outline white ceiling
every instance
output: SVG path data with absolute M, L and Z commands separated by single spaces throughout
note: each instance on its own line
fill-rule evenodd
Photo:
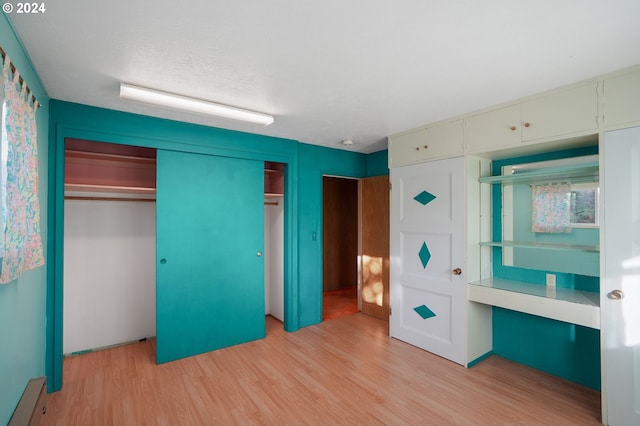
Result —
M 415 0 L 233 0 L 142 1 L 126 0 L 55 0 L 46 2 L 45 14 L 9 16 L 51 98 L 124 111 L 298 140 L 307 143 L 370 153 L 385 148 L 388 135 L 640 63 L 640 0 Z M 266 127 L 152 107 L 118 98 L 120 81 L 264 112 L 275 115 L 275 123 Z M 355 145 L 345 148 L 338 143 L 344 139 L 354 139 Z

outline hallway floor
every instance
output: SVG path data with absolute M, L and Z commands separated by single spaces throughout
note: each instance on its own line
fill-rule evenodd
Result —
M 334 319 L 343 316 L 353 314 L 358 312 L 357 295 L 357 287 L 350 287 L 352 288 L 341 289 L 323 292 L 323 321 Z

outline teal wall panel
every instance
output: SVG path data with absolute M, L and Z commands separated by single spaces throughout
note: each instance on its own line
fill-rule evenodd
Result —
M 599 390 L 601 385 L 600 372 L 600 334 L 598 330 L 504 309 L 493 307 L 494 332 L 493 353 L 498 355 L 594 389 Z
M 493 353 L 500 356 L 595 389 L 600 389 L 600 331 L 540 317 L 494 307 L 493 312 Z M 493 273 L 494 277 L 541 284 L 545 285 L 547 270 L 502 266 L 502 249 L 494 248 L 492 253 Z M 586 155 L 597 154 L 597 147 L 588 147 L 579 149 L 494 161 L 492 165 L 494 175 L 501 173 L 501 166 Z M 599 292 L 599 278 L 595 276 L 588 276 L 569 273 L 555 273 L 557 287 L 571 288 Z M 501 185 L 492 185 L 493 212 L 501 212 L 502 208 Z M 494 242 L 502 238 L 501 214 L 494 214 L 492 226 Z M 528 208 L 520 206 L 516 215 L 531 215 L 530 202 Z M 585 238 L 588 243 L 597 244 L 597 239 L 592 241 L 594 235 L 580 235 L 569 238 Z M 551 251 L 556 256 L 561 252 Z M 566 259 L 563 253 L 562 258 Z
M 373 177 L 378 176 L 389 175 L 388 160 L 388 150 L 384 150 L 376 152 L 366 155 L 366 177 Z
M 46 285 L 47 265 L 27 273 L 17 280 L 5 285 L 0 285 L 0 372 L 0 424 L 7 424 L 27 384 L 28 379 L 45 375 L 46 327 L 46 310 L 47 290 Z M 47 171 L 49 99 L 31 62 L 15 33 L 6 15 L 0 13 L 0 45 L 8 54 L 14 64 L 42 105 L 38 110 L 37 115 L 39 171 L 39 197 L 41 212 L 41 229 L 44 246 L 49 240 L 47 230 L 47 192 L 48 182 Z

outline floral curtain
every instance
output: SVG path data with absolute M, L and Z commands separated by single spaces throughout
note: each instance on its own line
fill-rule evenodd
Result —
M 549 233 L 566 233 L 571 232 L 571 215 L 570 202 L 571 188 L 570 184 L 564 183 L 556 183 L 558 184 L 532 185 L 532 232 Z
M 35 110 L 37 106 L 30 102 L 24 85 L 19 85 L 19 75 L 17 71 L 11 73 L 9 56 L 6 56 L 2 72 L 2 85 L 1 89 L 5 105 L 4 133 L 8 139 L 6 190 L 6 212 L 4 234 L 4 252 L 0 276 L 0 283 L 8 283 L 20 277 L 24 272 L 44 265 L 43 247 L 40 232 L 40 214 L 38 192 L 37 128 L 35 118 Z

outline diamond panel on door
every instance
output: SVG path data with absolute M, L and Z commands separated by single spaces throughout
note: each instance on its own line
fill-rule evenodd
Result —
M 427 242 L 424 242 L 418 254 L 422 264 L 425 269 L 431 257 L 431 254 L 426 243 Z
M 418 201 L 421 205 L 426 205 L 432 201 L 436 198 L 436 196 L 426 191 L 422 191 L 422 192 L 414 197 L 414 200 Z

